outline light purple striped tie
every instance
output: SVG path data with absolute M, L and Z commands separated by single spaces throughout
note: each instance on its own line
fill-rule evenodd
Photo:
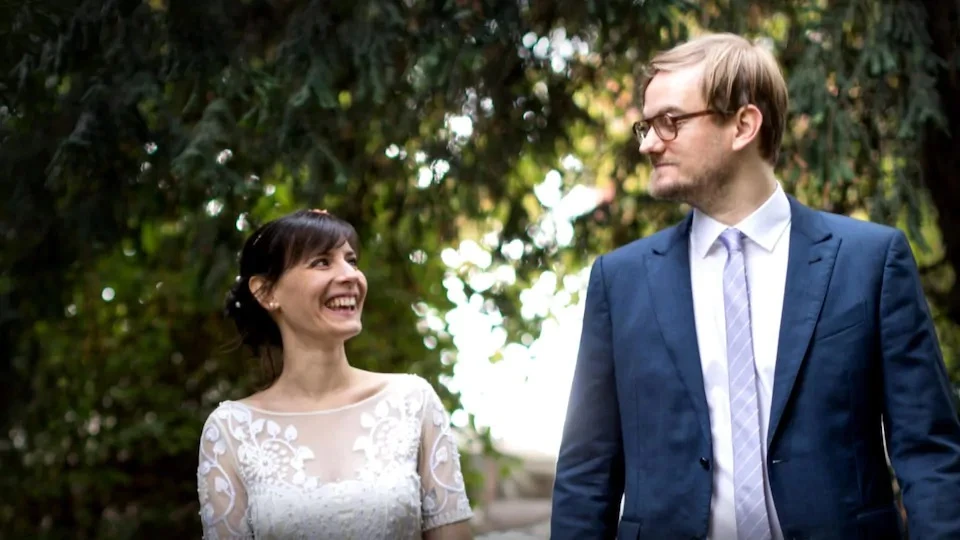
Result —
M 723 275 L 730 405 L 734 459 L 734 478 L 736 517 L 739 540 L 770 540 L 771 532 L 766 506 L 763 475 L 758 397 L 752 339 L 749 289 L 746 276 L 743 249 L 743 234 L 737 229 L 726 229 L 719 238 L 729 253 Z

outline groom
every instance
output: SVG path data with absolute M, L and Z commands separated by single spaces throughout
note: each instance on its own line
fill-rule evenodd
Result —
M 649 186 L 653 196 L 690 204 L 694 209 L 681 224 L 597 258 L 590 275 L 582 335 L 555 480 L 551 533 L 554 539 L 748 540 L 785 539 L 887 540 L 903 538 L 884 446 L 902 490 L 910 533 L 913 540 L 960 539 L 960 422 L 910 247 L 899 230 L 809 209 L 782 191 L 774 173 L 788 106 L 787 88 L 773 56 L 738 36 L 719 34 L 696 39 L 655 56 L 636 133 L 654 168 Z

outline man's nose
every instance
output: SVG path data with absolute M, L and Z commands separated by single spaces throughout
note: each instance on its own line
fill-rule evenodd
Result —
M 655 132 L 651 127 L 641 140 L 639 148 L 640 153 L 647 154 L 655 151 L 662 147 L 663 142 Z

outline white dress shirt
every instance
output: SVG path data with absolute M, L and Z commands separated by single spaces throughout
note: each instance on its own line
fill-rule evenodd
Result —
M 711 540 L 729 540 L 737 538 L 733 477 L 734 469 L 726 347 L 725 315 L 722 278 L 727 252 L 718 238 L 727 227 L 695 209 L 691 228 L 690 257 L 694 313 L 706 398 L 709 410 L 713 451 L 713 490 L 709 536 Z M 745 263 L 750 295 L 750 308 L 754 354 L 757 369 L 759 393 L 758 402 L 761 427 L 763 468 L 768 512 L 770 516 L 774 540 L 781 540 L 782 536 L 770 489 L 766 464 L 767 438 L 788 260 L 791 212 L 789 201 L 779 184 L 776 191 L 761 207 L 734 227 L 745 235 L 744 248 Z

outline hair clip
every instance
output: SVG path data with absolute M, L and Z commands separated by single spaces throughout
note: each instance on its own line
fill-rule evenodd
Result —
M 251 245 L 254 246 L 258 243 L 263 234 L 261 231 L 260 235 L 259 233 Z
M 321 215 L 329 215 L 329 212 L 325 209 L 310 209 L 309 212 L 314 213 Z

